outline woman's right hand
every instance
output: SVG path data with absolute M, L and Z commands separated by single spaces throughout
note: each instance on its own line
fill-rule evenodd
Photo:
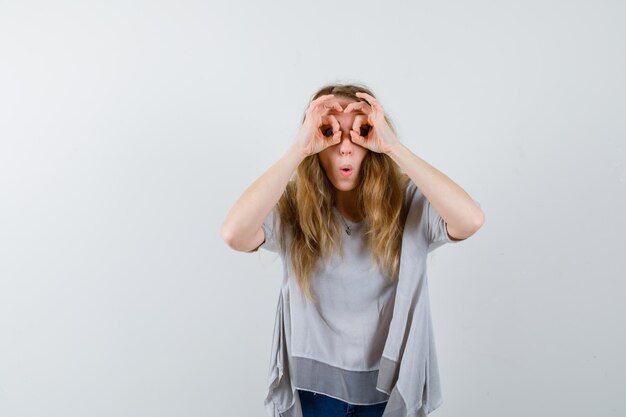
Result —
M 334 95 L 330 94 L 321 96 L 311 102 L 305 114 L 305 119 L 294 141 L 294 146 L 303 152 L 305 156 L 313 155 L 323 150 L 328 147 L 339 143 L 341 138 L 341 133 L 340 126 L 336 118 L 332 115 L 327 114 L 332 108 L 342 113 L 343 109 L 340 104 L 334 101 Z

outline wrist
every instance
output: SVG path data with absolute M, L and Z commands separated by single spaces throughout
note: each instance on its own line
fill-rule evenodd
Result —
M 302 162 L 305 158 L 309 156 L 303 149 L 295 144 L 291 144 L 293 145 L 288 149 L 287 154 L 290 158 L 295 160 L 298 164 Z
M 400 141 L 396 141 L 391 145 L 389 149 L 386 153 L 388 156 L 395 160 L 401 151 L 404 146 Z

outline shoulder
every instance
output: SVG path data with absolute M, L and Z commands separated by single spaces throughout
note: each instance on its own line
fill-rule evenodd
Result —
M 407 175 L 407 178 L 404 187 L 404 201 L 403 208 L 405 212 L 405 216 L 409 216 L 414 219 L 419 219 L 419 223 L 420 227 L 425 227 L 425 225 L 421 223 L 428 218 L 428 209 L 429 203 L 425 196 L 416 184 Z M 407 217 L 404 218 L 406 222 Z
M 412 201 L 418 200 L 422 197 L 422 193 L 417 186 L 409 176 L 404 173 L 401 179 L 402 186 L 404 190 L 404 201 L 406 206 L 411 205 Z

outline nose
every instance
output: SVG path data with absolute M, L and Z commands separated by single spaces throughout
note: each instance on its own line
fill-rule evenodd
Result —
M 339 150 L 341 155 L 351 155 L 354 146 L 356 146 L 351 140 L 350 134 L 349 133 L 349 129 L 344 130 L 343 128 L 342 130 L 341 141 L 340 140 L 339 146 Z

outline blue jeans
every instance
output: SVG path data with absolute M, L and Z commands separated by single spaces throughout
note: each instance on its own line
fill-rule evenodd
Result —
M 353 405 L 335 398 L 330 397 L 322 394 L 303 390 L 298 390 L 303 413 L 303 417 L 381 417 L 384 411 L 387 402 L 370 405 Z

